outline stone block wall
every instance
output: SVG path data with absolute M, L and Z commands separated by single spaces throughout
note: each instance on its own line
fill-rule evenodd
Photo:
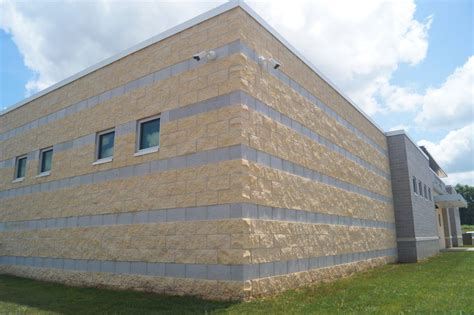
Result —
M 269 294 L 315 281 L 321 281 L 323 277 L 333 278 L 345 274 L 340 270 L 350 270 L 371 261 L 379 263 L 394 262 L 397 258 L 396 241 L 390 172 L 385 135 L 270 33 L 262 28 L 254 19 L 244 14 L 241 39 L 246 62 L 242 71 L 245 118 L 243 122 L 244 143 L 249 149 L 244 159 L 248 162 L 250 180 L 248 186 L 244 187 L 244 194 L 252 204 L 258 205 L 258 217 L 252 218 L 252 232 L 260 239 L 260 248 L 250 249 L 252 262 L 262 264 L 259 271 L 268 277 L 253 280 L 251 285 L 252 295 Z M 258 64 L 259 55 L 281 61 L 281 67 L 275 70 L 268 65 Z
M 397 256 L 390 170 L 385 136 L 377 128 L 242 9 L 235 8 L 136 52 L 51 92 L 0 117 L 0 272 L 76 285 L 139 289 L 170 294 L 188 294 L 217 299 L 246 299 L 304 285 L 311 282 L 329 280 L 381 264 L 395 261 Z M 161 119 L 160 149 L 138 157 L 135 153 L 137 120 L 159 114 Z M 94 166 L 96 133 L 115 127 L 114 161 Z M 53 146 L 52 172 L 49 176 L 37 177 L 39 150 Z M 27 175 L 22 182 L 13 182 L 15 157 L 28 154 Z M 257 57 L 261 54 L 279 59 L 283 65 L 278 71 L 257 65 Z M 212 48 L 217 52 L 217 60 L 196 62 L 191 55 Z

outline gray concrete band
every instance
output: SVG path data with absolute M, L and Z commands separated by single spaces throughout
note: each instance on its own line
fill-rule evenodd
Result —
M 237 281 L 245 281 L 289 274 L 316 269 L 329 267 L 372 259 L 397 255 L 396 248 L 386 249 L 326 256 L 253 264 L 238 264 L 234 265 L 214 264 L 190 264 L 172 263 L 129 261 L 94 260 L 80 259 L 70 259 L 46 257 L 0 256 L 0 266 L 20 266 L 55 269 L 70 271 L 99 272 L 160 277 L 184 278 L 210 280 Z
M 20 134 L 63 118 L 76 113 L 85 109 L 93 107 L 112 98 L 120 96 L 136 89 L 141 88 L 177 75 L 186 71 L 194 69 L 209 62 L 204 58 L 199 61 L 190 58 L 188 59 L 157 71 L 117 87 L 68 106 L 60 110 L 25 124 L 19 127 L 10 130 L 0 135 L 0 141 L 7 140 Z M 240 52 L 240 41 L 236 41 L 215 49 L 217 55 L 217 59 L 222 59 L 232 54 Z
M 164 111 L 161 115 L 161 121 L 163 124 L 167 122 L 176 120 L 238 104 L 243 104 L 264 115 L 284 125 L 302 135 L 332 151 L 337 153 L 376 174 L 390 181 L 390 175 L 372 164 L 341 147 L 303 125 L 283 114 L 244 92 L 240 91 L 236 91 L 230 93 L 168 111 Z M 96 133 L 88 135 L 53 145 L 55 154 L 56 153 L 90 144 L 94 144 L 96 140 Z M 115 131 L 117 136 L 123 135 L 136 132 L 136 121 L 135 120 L 116 126 Z M 0 168 L 5 167 L 13 167 L 15 163 L 15 158 L 3 161 L 0 161 Z M 28 160 L 36 160 L 39 156 L 39 149 L 28 153 Z
M 111 213 L 95 215 L 75 216 L 29 220 L 0 222 L 0 232 L 71 228 L 133 224 L 140 224 L 183 221 L 208 221 L 234 219 L 254 219 L 319 224 L 326 224 L 367 228 L 395 229 L 395 224 L 391 222 L 381 221 L 322 213 L 306 210 L 279 208 L 247 203 L 226 204 L 180 208 L 173 208 L 117 213 Z
M 319 108 L 329 116 L 345 127 L 366 143 L 374 147 L 379 152 L 385 156 L 388 156 L 388 151 L 381 146 L 375 141 L 369 137 L 355 126 L 338 114 L 327 105 L 323 103 L 320 99 L 311 93 L 297 82 L 281 71 L 281 67 L 277 70 L 267 64 L 262 67 L 265 69 L 272 75 L 286 85 L 308 100 L 314 105 Z M 258 64 L 258 58 L 260 55 L 249 47 L 244 42 L 239 41 L 240 45 L 240 52 L 244 54 Z
M 206 63 L 207 60 L 196 61 L 192 58 L 165 68 L 140 78 L 77 103 L 19 127 L 15 128 L 0 135 L 0 141 L 6 140 L 22 133 L 38 127 L 63 118 L 85 109 L 95 106 L 112 98 L 120 96 L 133 90 L 144 87 L 195 68 Z M 282 72 L 266 66 L 265 69 L 279 80 L 293 89 L 338 122 L 364 141 L 372 146 L 387 157 L 387 151 L 365 134 L 339 115 L 315 96 Z M 218 60 L 235 53 L 242 53 L 254 61 L 258 63 L 258 54 L 242 42 L 238 40 L 215 49 Z
M 367 197 L 371 199 L 390 204 L 392 203 L 392 198 L 377 193 L 350 183 L 345 182 L 335 178 L 318 172 L 297 164 L 249 147 L 245 145 L 236 145 L 228 147 L 221 148 L 160 160 L 155 160 L 135 165 L 118 168 L 57 180 L 0 191 L 0 198 L 16 197 L 38 192 L 48 192 L 60 189 L 76 187 L 80 185 L 95 184 L 111 180 L 127 178 L 133 176 L 143 176 L 152 173 L 210 164 L 226 161 L 240 159 L 245 159 L 275 169 L 303 177 L 310 180 L 328 185 Z

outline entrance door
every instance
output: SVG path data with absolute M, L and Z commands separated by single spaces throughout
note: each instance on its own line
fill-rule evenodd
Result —
M 437 223 L 439 239 L 440 247 L 441 249 L 446 248 L 445 237 L 444 229 L 444 225 L 442 213 L 442 208 L 437 208 L 436 211 Z

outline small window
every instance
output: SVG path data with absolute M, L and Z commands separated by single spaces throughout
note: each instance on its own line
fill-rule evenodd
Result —
M 419 181 L 418 190 L 420 196 L 424 195 L 423 194 L 423 188 L 422 184 L 423 185 L 421 181 Z
M 428 188 L 428 195 L 430 202 L 432 200 L 431 189 L 432 188 Z
M 148 149 L 158 148 L 160 143 L 159 139 L 160 135 L 160 117 L 153 117 L 145 120 L 139 121 L 138 126 L 138 146 L 137 151 Z
M 426 184 L 425 186 L 424 184 L 424 196 L 427 200 L 428 199 L 427 188 Z
M 26 174 L 27 160 L 27 156 L 25 155 L 26 156 L 17 157 L 16 161 L 15 172 L 15 179 L 20 179 L 24 178 Z
M 412 182 L 413 186 L 413 190 L 416 195 L 417 193 L 417 182 L 416 177 L 413 177 Z
M 108 130 L 97 134 L 97 138 L 96 143 L 97 143 L 96 156 L 96 160 L 109 159 L 113 158 L 115 131 L 113 130 Z
M 53 148 L 48 148 L 40 151 L 40 168 L 39 173 L 42 174 L 49 173 L 51 170 L 52 164 Z
M 441 219 L 441 215 L 439 213 L 438 216 L 439 226 L 442 227 Z

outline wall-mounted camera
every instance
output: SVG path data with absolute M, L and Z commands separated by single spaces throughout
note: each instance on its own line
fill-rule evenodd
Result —
M 205 59 L 210 60 L 215 60 L 217 56 L 216 52 L 212 50 L 208 51 L 203 51 L 197 54 L 193 55 L 193 59 L 197 60 L 195 61 L 200 61 Z

